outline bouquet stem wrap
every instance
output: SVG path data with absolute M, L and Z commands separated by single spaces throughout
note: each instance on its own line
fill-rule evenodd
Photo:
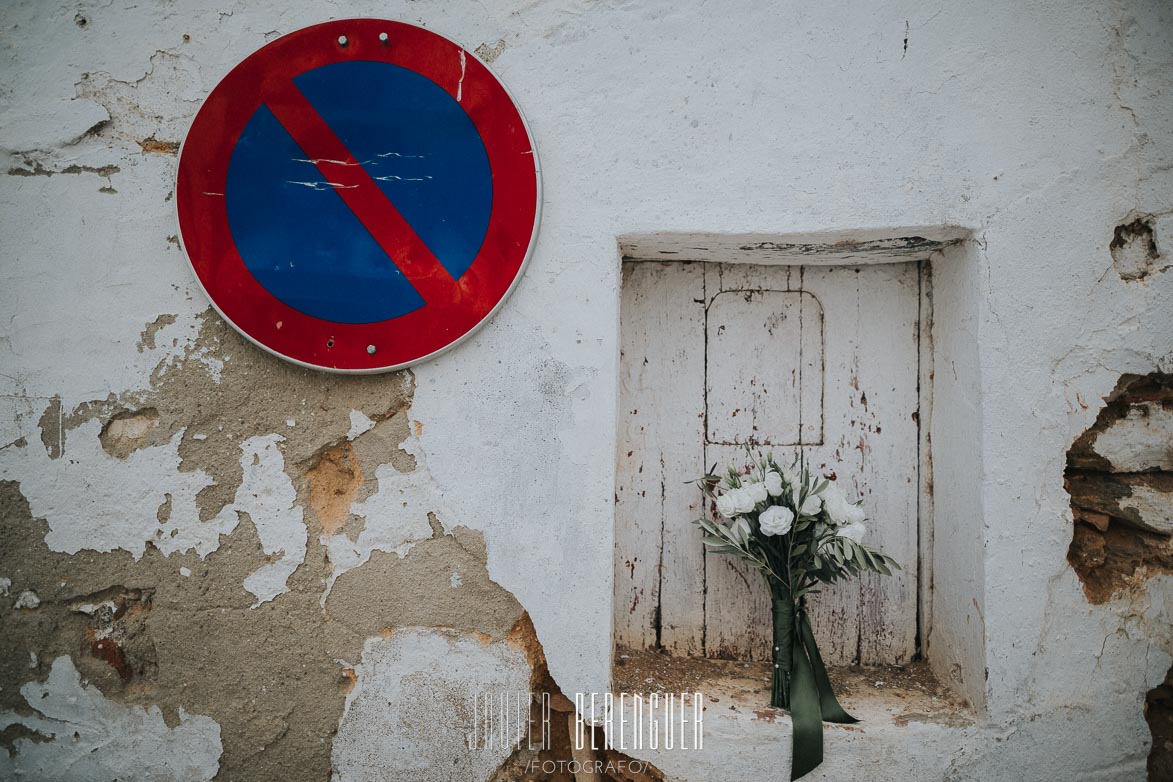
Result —
M 802 601 L 797 605 L 787 596 L 775 596 L 773 602 L 773 665 L 771 703 L 772 707 L 789 709 L 792 719 L 792 764 L 791 779 L 796 780 L 820 765 L 823 759 L 823 740 L 822 725 L 823 721 L 846 724 L 859 721 L 846 713 L 835 697 L 826 669 L 819 652 Z

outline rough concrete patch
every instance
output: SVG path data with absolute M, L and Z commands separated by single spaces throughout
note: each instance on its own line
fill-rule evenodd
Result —
M 563 692 L 550 674 L 543 648 L 527 613 L 516 624 L 510 633 L 509 640 L 525 652 L 533 672 L 530 687 L 535 696 L 530 708 L 530 726 L 542 726 L 544 718 L 549 717 L 549 736 L 530 735 L 525 743 L 514 751 L 492 777 L 492 782 L 573 782 L 576 778 L 569 773 L 573 761 L 590 763 L 598 771 L 598 775 L 585 777 L 599 782 L 665 782 L 666 776 L 650 763 L 636 760 L 614 748 L 593 752 L 588 747 L 604 747 L 606 743 L 604 727 L 588 727 L 583 749 L 576 749 L 573 742 L 575 719 L 575 705 Z M 549 703 L 549 712 L 544 714 L 543 703 Z M 615 692 L 623 691 L 622 686 L 615 686 Z
M 486 643 L 475 636 L 442 629 L 412 628 L 367 640 L 360 661 L 355 667 L 358 682 L 349 695 L 331 758 L 339 782 L 389 778 L 409 782 L 482 782 L 488 779 L 515 747 L 502 742 L 470 748 L 468 737 L 478 727 L 481 737 L 489 733 L 488 716 L 473 709 L 472 695 L 491 696 L 497 703 L 515 699 L 526 708 L 530 700 L 530 665 L 524 652 L 508 642 Z
M 326 544 L 333 571 L 327 582 L 326 596 L 339 575 L 365 563 L 375 551 L 393 552 L 402 557 L 418 542 L 444 532 L 439 517 L 451 518 L 441 495 L 427 470 L 422 448 L 408 426 L 406 413 L 400 413 L 382 421 L 354 440 L 355 451 L 366 480 L 357 488 L 347 524 L 336 534 L 322 534 L 321 542 Z
M 138 142 L 143 152 L 148 153 L 176 155 L 180 146 L 180 142 L 176 141 L 164 141 L 149 137 Z
M 322 532 L 327 535 L 335 534 L 347 520 L 351 504 L 363 482 L 363 473 L 352 444 L 348 441 L 325 449 L 319 454 L 316 462 L 305 474 L 309 487 L 308 504 L 317 518 Z
M 7 173 L 11 176 L 20 176 L 24 177 L 39 176 L 49 177 L 61 174 L 69 175 L 86 174 L 95 174 L 101 177 L 108 178 L 113 175 L 120 172 L 120 167 L 113 164 L 98 166 L 71 164 L 57 170 L 46 169 L 40 161 L 25 161 L 24 166 L 11 167 Z
M 1122 279 L 1128 281 L 1140 280 L 1167 269 L 1172 262 L 1160 253 L 1154 236 L 1153 219 L 1152 215 L 1146 215 L 1117 226 L 1109 247 L 1114 266 Z
M 20 724 L 46 739 L 18 738 L 13 742 L 14 754 L 0 754 L 0 777 L 13 778 L 68 780 L 129 779 L 173 780 L 180 782 L 214 779 L 221 753 L 220 727 L 210 717 L 188 714 L 180 709 L 178 724 L 168 727 L 158 707 L 125 706 L 107 699 L 93 686 L 82 686 L 80 675 L 67 655 L 54 660 L 46 683 L 28 682 L 20 690 L 32 715 L 22 716 L 12 712 L 0 713 L 0 730 Z
M 506 50 L 506 44 L 503 39 L 499 39 L 494 46 L 490 47 L 487 43 L 482 43 L 475 48 L 474 53 L 486 63 L 492 63 Z
M 64 439 L 61 398 L 55 395 L 50 401 L 40 418 L 38 424 L 41 434 L 41 440 L 50 459 L 57 459 L 62 455 Z
M 330 565 L 316 537 L 309 540 L 304 564 L 288 579 L 289 591 L 257 607 L 241 586 L 248 575 L 269 562 L 252 523 L 239 524 L 203 561 L 195 553 L 164 555 L 152 547 L 137 562 L 129 553 L 82 551 L 72 556 L 47 549 L 45 520 L 34 519 L 15 482 L 0 482 L 0 572 L 12 581 L 11 591 L 36 590 L 42 601 L 37 611 L 12 611 L 10 601 L 0 607 L 0 709 L 25 709 L 18 692 L 20 684 L 45 672 L 39 662 L 30 670 L 30 655 L 45 661 L 72 654 L 78 671 L 114 702 L 160 706 L 166 724 L 179 725 L 181 708 L 211 717 L 222 727 L 223 751 L 218 778 L 282 782 L 292 779 L 326 779 L 330 771 L 331 739 L 341 720 L 345 698 L 358 676 L 345 661 L 359 661 L 365 640 L 400 626 L 445 624 L 495 643 L 514 643 L 510 635 L 523 613 L 515 598 L 488 579 L 481 533 L 459 528 L 448 534 L 420 541 L 406 558 L 376 552 L 368 563 L 340 575 L 324 612 L 319 599 Z M 458 569 L 464 582 L 453 590 L 451 574 Z
M 139 447 L 163 444 L 182 431 L 178 447 L 181 472 L 204 471 L 212 478 L 198 495 L 199 519 L 207 522 L 234 500 L 242 480 L 241 447 L 248 438 L 279 432 L 286 438 L 283 449 L 287 470 L 296 479 L 319 460 L 321 452 L 344 441 L 351 426 L 350 411 L 357 410 L 376 423 L 409 406 L 413 390 L 411 374 L 353 377 L 331 375 L 300 368 L 264 353 L 243 339 L 210 310 L 201 315 L 198 334 L 179 356 L 165 360 L 152 372 L 151 390 L 113 396 L 79 405 L 64 418 L 67 436 L 93 418 L 104 424 L 128 412 L 150 408 L 158 414 L 158 425 L 143 433 Z M 140 342 L 148 346 L 162 326 L 158 318 L 145 328 Z
M 177 316 L 173 314 L 162 314 L 146 326 L 137 345 L 138 352 L 142 353 L 146 350 L 154 350 L 156 347 L 156 337 L 161 330 L 177 322 Z
M 159 425 L 159 411 L 152 406 L 138 410 L 120 412 L 110 417 L 100 431 L 99 437 L 103 450 L 119 459 L 124 459 L 144 445 L 152 444 L 148 438 L 149 433 Z
M 388 627 L 419 626 L 442 626 L 465 632 L 481 632 L 496 640 L 504 639 L 520 618 L 521 608 L 513 597 L 490 580 L 484 567 L 485 555 L 483 538 L 479 532 L 457 527 L 453 534 L 429 539 L 414 546 L 409 556 L 402 559 L 393 553 L 375 551 L 364 565 L 339 577 L 325 604 L 326 611 L 337 621 L 355 626 L 356 630 L 372 634 Z M 380 626 L 372 625 L 368 618 L 373 604 L 379 607 L 378 614 L 387 624 Z M 460 586 L 451 587 L 451 573 L 462 573 Z
M 109 119 L 100 130 L 100 136 L 140 146 L 144 152 L 158 152 L 174 154 L 169 146 L 176 143 L 159 139 L 181 139 L 202 96 L 198 62 L 180 53 L 160 50 L 151 55 L 149 69 L 141 78 L 131 81 L 117 79 L 104 72 L 84 73 L 75 86 L 77 97 L 100 106 Z

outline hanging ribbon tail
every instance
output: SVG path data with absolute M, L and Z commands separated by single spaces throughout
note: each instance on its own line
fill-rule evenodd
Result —
M 815 675 L 801 632 L 794 633 L 793 650 L 793 666 L 790 683 L 790 710 L 792 721 L 792 759 L 791 780 L 797 780 L 821 764 L 823 757 L 822 719 L 819 693 Z
M 856 724 L 859 720 L 848 714 L 839 703 L 835 695 L 828 675 L 815 641 L 811 627 L 805 612 L 800 612 L 798 633 L 809 656 L 815 683 L 817 687 L 822 719 L 828 722 L 843 724 Z
M 800 607 L 793 640 L 792 671 L 790 682 L 790 709 L 793 727 L 792 780 L 797 780 L 820 765 L 823 759 L 823 721 L 845 724 L 859 722 L 842 708 L 835 696 L 826 669 L 819 652 L 806 613 Z

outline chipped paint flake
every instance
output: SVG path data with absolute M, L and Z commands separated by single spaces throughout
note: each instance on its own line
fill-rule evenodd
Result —
M 457 87 L 456 101 L 461 102 L 462 98 L 462 88 L 466 73 L 466 57 L 465 52 L 462 47 L 459 52 L 459 56 L 461 72 Z
M 358 187 L 358 185 L 348 185 L 326 181 L 321 182 L 313 181 L 301 181 L 287 180 L 287 183 L 304 186 L 316 191 L 325 191 L 341 189 L 353 189 Z
M 209 717 L 189 714 L 179 708 L 179 723 L 172 729 L 165 724 L 160 707 L 125 706 L 107 699 L 95 686 L 84 686 L 70 657 L 62 656 L 53 661 L 47 682 L 27 682 L 20 691 L 32 713 L 0 712 L 0 731 L 16 725 L 36 735 L 16 738 L 12 743 L 13 754 L 0 753 L 0 779 L 53 779 L 58 780 L 137 779 L 183 782 L 211 781 L 218 771 L 222 748 L 219 725 Z
M 321 542 L 326 546 L 332 568 L 322 600 L 323 606 L 335 580 L 343 573 L 366 562 L 374 550 L 395 553 L 404 558 L 416 542 L 432 537 L 432 530 L 428 520 L 428 513 L 434 513 L 441 518 L 447 517 L 442 495 L 427 470 L 423 451 L 417 438 L 410 434 L 398 447 L 415 458 L 416 469 L 402 474 L 392 464 L 381 464 L 375 472 L 379 490 L 365 500 L 351 504 L 350 513 L 363 519 L 364 525 L 356 541 L 343 534 L 322 535 Z
M 166 555 L 194 550 L 202 557 L 219 547 L 219 535 L 229 533 L 236 523 L 200 523 L 195 499 L 199 491 L 212 482 L 208 474 L 200 470 L 181 472 L 178 449 L 184 430 L 180 430 L 167 443 L 138 449 L 119 460 L 104 451 L 100 442 L 101 421 L 91 420 L 66 435 L 67 458 L 52 459 L 43 449 L 0 450 L 0 476 L 18 481 L 34 516 L 46 519 L 50 530 L 44 540 L 51 550 L 71 554 L 87 549 L 102 552 L 126 550 L 139 560 L 149 543 Z M 159 523 L 158 510 L 170 494 L 170 514 L 164 523 Z M 60 491 L 63 486 L 75 487 L 70 491 Z
M 1173 471 L 1173 411 L 1158 403 L 1147 402 L 1131 405 L 1126 416 L 1098 434 L 1092 446 L 1094 451 L 1109 462 L 1113 472 L 1143 472 L 1151 470 Z
M 350 427 L 347 435 L 347 439 L 352 441 L 375 426 L 375 422 L 361 411 L 357 410 L 352 410 L 350 414 Z
M 244 587 L 258 598 L 255 607 L 287 591 L 287 579 L 305 559 L 308 533 L 304 521 L 302 509 L 296 505 L 296 492 L 285 470 L 284 457 L 277 445 L 286 439 L 277 433 L 249 438 L 241 444 L 241 464 L 244 476 L 233 503 L 223 508 L 217 518 L 220 524 L 234 526 L 239 514 L 246 514 L 255 526 L 264 551 L 267 555 L 280 557 L 250 574 L 244 581 Z

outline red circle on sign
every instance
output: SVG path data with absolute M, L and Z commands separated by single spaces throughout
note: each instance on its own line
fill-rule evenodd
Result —
M 373 19 L 332 21 L 303 29 L 269 43 L 236 66 L 211 92 L 196 116 L 180 152 L 176 197 L 181 242 L 198 280 L 219 313 L 242 334 L 263 349 L 301 365 L 344 373 L 369 373 L 395 370 L 428 358 L 464 340 L 493 315 L 518 282 L 536 241 L 540 209 L 540 173 L 536 152 L 525 121 L 505 88 L 476 56 L 436 33 L 409 24 Z M 269 108 L 424 300 L 424 305 L 404 315 L 375 323 L 341 323 L 312 317 L 286 304 L 263 287 L 246 266 L 230 231 L 226 197 L 230 157 L 247 123 L 262 105 Z M 483 142 L 492 178 L 492 202 L 485 237 L 475 258 L 459 279 L 453 279 L 294 84 L 294 77 L 318 67 L 344 61 L 375 61 L 410 69 L 439 86 L 463 108 Z

